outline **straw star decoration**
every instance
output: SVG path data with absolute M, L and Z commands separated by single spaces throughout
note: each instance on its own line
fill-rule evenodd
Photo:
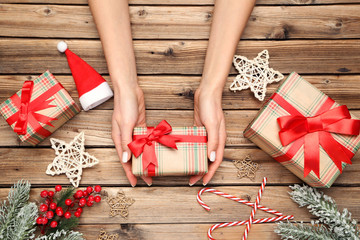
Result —
M 46 174 L 54 176 L 55 175 L 65 174 L 70 180 L 74 187 L 78 187 L 81 179 L 82 173 L 82 169 L 94 166 L 99 162 L 95 157 L 90 155 L 85 151 L 84 144 L 84 133 L 82 132 L 76 136 L 69 144 L 63 141 L 58 139 L 52 138 L 50 140 L 52 147 L 55 151 L 56 156 L 51 164 L 48 165 L 46 172 Z
M 255 176 L 256 172 L 259 168 L 259 164 L 252 161 L 251 157 L 248 154 L 244 159 L 240 160 L 234 160 L 234 164 L 238 170 L 238 177 L 241 178 L 247 177 L 248 178 L 253 181 L 255 180 Z
M 250 89 L 258 100 L 263 101 L 265 97 L 266 93 L 267 84 L 268 84 L 282 80 L 284 77 L 280 72 L 273 69 L 269 67 L 269 54 L 267 50 L 263 50 L 263 51 L 259 53 L 257 57 L 251 60 L 243 56 L 237 55 L 234 56 L 233 63 L 235 67 L 239 73 L 234 80 L 230 87 L 230 90 L 234 91 L 246 89 L 250 88 Z
M 97 239 L 98 240 L 116 240 L 120 237 L 119 236 L 118 234 L 111 234 L 111 235 L 106 232 L 105 230 L 101 230 Z
M 112 217 L 119 215 L 123 217 L 123 218 L 127 218 L 129 212 L 128 208 L 136 201 L 134 199 L 126 197 L 124 192 L 119 191 L 116 196 L 117 197 L 107 197 L 106 201 L 107 201 L 110 207 L 110 211 L 109 215 Z

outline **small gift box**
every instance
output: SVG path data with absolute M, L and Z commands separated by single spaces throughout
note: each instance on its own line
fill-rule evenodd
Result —
M 176 127 L 172 128 L 164 119 L 158 126 L 144 128 L 138 127 L 134 129 L 133 137 L 133 141 L 128 145 L 133 154 L 132 159 L 132 171 L 135 176 L 171 176 L 190 175 L 205 174 L 208 170 L 207 147 L 207 142 L 206 129 L 203 127 Z
M 360 147 L 360 138 L 359 133 L 360 121 L 351 116 L 346 106 L 341 106 L 302 78 L 296 73 L 292 73 L 273 95 L 260 111 L 256 117 L 244 131 L 244 136 L 248 138 L 301 179 L 313 187 L 330 187 L 342 171 L 347 164 L 351 164 L 351 159 Z
M 48 70 L 33 81 L 25 81 L 21 90 L 20 90 L 0 105 L 0 112 L 7 122 L 18 135 L 22 142 L 26 142 L 35 145 L 42 141 L 67 121 L 81 111 L 79 107 L 74 101 L 69 94 L 50 72 Z

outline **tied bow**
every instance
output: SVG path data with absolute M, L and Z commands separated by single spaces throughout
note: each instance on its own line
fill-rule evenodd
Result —
M 22 88 L 21 95 L 21 99 L 15 94 L 12 98 L 14 105 L 19 106 L 19 111 L 17 112 L 7 119 L 7 121 L 10 125 L 16 122 L 14 127 L 14 131 L 20 135 L 25 135 L 27 131 L 28 124 L 32 125 L 36 131 L 38 131 L 41 135 L 46 136 L 50 135 L 52 133 L 40 126 L 39 122 L 54 127 L 49 121 L 56 120 L 56 118 L 49 117 L 35 112 L 52 107 L 57 107 L 49 104 L 55 99 L 46 99 L 52 96 L 57 91 L 61 88 L 60 85 L 55 85 L 54 88 L 30 102 L 34 85 L 33 81 L 25 81 Z
M 128 146 L 136 158 L 142 153 L 144 153 L 142 157 L 143 163 L 143 170 L 147 169 L 152 163 L 154 166 L 158 166 L 158 164 L 155 152 L 155 147 L 154 142 L 157 142 L 168 147 L 172 148 L 177 150 L 176 142 L 180 141 L 178 138 L 167 134 L 171 133 L 172 129 L 171 125 L 167 121 L 163 120 L 155 127 L 148 127 L 148 133 L 145 135 L 134 135 L 134 139 Z
M 349 111 L 345 105 L 344 105 L 324 112 L 313 117 L 306 117 L 298 115 L 291 115 L 277 118 L 280 129 L 279 135 L 282 145 L 285 146 L 295 141 L 302 141 L 304 145 L 304 178 L 312 171 L 320 178 L 320 153 L 319 144 L 321 146 L 333 161 L 340 171 L 342 173 L 342 162 L 349 164 L 351 164 L 351 157 L 348 150 L 334 139 L 331 133 L 350 135 L 358 135 L 360 127 L 360 120 L 351 119 Z

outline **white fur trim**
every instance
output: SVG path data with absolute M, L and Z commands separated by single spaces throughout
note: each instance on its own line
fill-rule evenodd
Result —
M 67 45 L 64 41 L 60 41 L 59 43 L 58 41 L 57 48 L 59 52 L 64 53 L 68 47 Z
M 81 104 L 84 111 L 87 111 L 103 103 L 109 99 L 113 96 L 113 93 L 110 87 L 107 82 L 103 82 L 95 88 L 88 92 L 82 95 L 79 99 Z

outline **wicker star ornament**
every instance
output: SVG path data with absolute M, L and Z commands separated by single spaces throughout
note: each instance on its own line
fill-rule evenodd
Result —
M 127 218 L 128 214 L 129 216 L 129 212 L 128 208 L 136 201 L 134 199 L 127 197 L 126 196 L 124 192 L 120 191 L 119 191 L 115 197 L 107 197 L 106 200 L 108 203 L 110 207 L 110 211 L 109 215 L 112 217 L 119 215 L 124 218 Z
M 51 164 L 48 165 L 46 172 L 46 174 L 54 176 L 54 175 L 65 174 L 70 180 L 74 187 L 78 187 L 81 179 L 82 173 L 82 169 L 85 168 L 92 167 L 100 162 L 94 157 L 85 152 L 84 143 L 85 140 L 83 132 L 79 133 L 69 144 L 63 141 L 58 139 L 52 138 L 50 140 L 52 147 L 55 151 L 56 156 Z
M 234 80 L 230 87 L 230 90 L 234 91 L 246 89 L 250 88 L 250 89 L 258 100 L 263 101 L 265 97 L 267 85 L 274 82 L 278 82 L 285 77 L 279 72 L 269 67 L 269 54 L 267 50 L 263 50 L 263 51 L 259 53 L 257 57 L 251 60 L 243 56 L 237 55 L 234 56 L 233 63 L 235 67 L 239 73 Z

